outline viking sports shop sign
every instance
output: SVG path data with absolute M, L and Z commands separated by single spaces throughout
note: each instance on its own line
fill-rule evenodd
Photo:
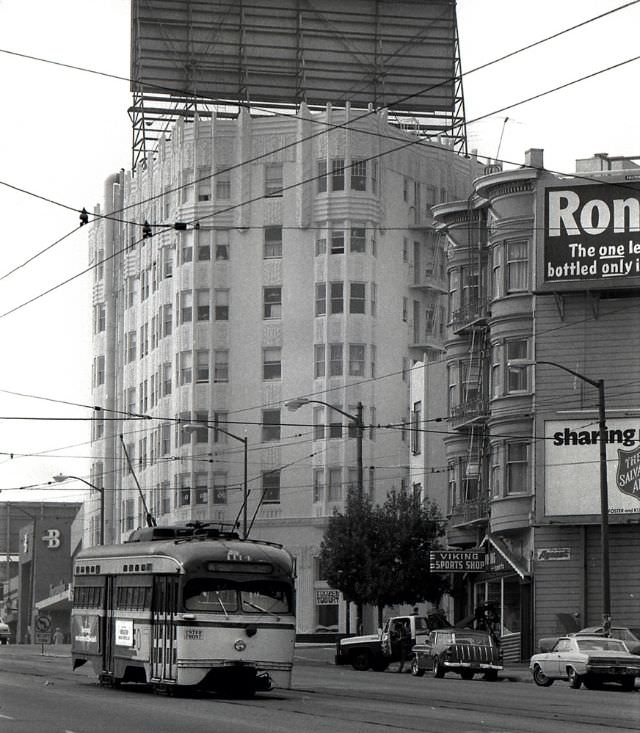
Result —
M 481 572 L 485 570 L 486 564 L 486 552 L 482 550 L 436 550 L 430 552 L 430 572 L 451 572 L 455 573 L 476 572 Z
M 599 448 L 601 442 L 597 419 L 590 425 L 583 420 L 549 421 L 545 422 L 545 512 L 546 516 L 569 515 L 596 515 L 600 513 Z M 607 419 L 606 441 L 607 445 L 607 467 L 609 514 L 640 514 L 640 421 L 631 419 Z

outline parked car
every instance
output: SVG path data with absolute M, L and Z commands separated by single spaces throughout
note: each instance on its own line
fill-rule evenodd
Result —
M 640 628 L 636 627 L 610 626 L 608 635 L 609 637 L 623 640 L 632 653 L 640 653 Z M 540 653 L 550 651 L 561 637 L 560 636 L 547 637 L 541 638 L 538 643 Z M 591 626 L 577 631 L 574 635 L 594 635 L 605 636 L 607 635 L 603 626 Z
M 0 621 L 0 644 L 8 644 L 10 640 L 11 634 L 9 626 L 5 622 Z
M 412 650 L 411 673 L 415 676 L 423 676 L 426 671 L 431 671 L 434 677 L 441 678 L 448 672 L 456 672 L 464 679 L 472 679 L 476 673 L 483 673 L 486 680 L 496 681 L 499 671 L 503 669 L 501 651 L 491 634 L 485 631 L 453 628 L 433 630 L 425 643 L 415 645 Z
M 599 635 L 573 634 L 559 639 L 551 651 L 537 654 L 531 657 L 529 666 L 536 684 L 543 687 L 550 686 L 557 679 L 568 680 L 570 688 L 579 689 L 583 683 L 588 689 L 594 689 L 606 682 L 614 682 L 620 684 L 624 690 L 633 691 L 635 683 L 635 677 L 640 675 L 640 657 L 630 653 L 626 645 L 622 640 Z

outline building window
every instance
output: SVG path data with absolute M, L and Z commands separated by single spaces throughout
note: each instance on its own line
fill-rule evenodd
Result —
M 343 294 L 344 288 L 344 284 L 341 282 L 330 282 L 330 310 L 331 314 L 340 314 L 344 312 Z
M 333 343 L 329 345 L 329 376 L 343 376 L 343 343 Z
M 214 350 L 214 383 L 225 383 L 229 381 L 229 354 L 228 350 Z
M 129 331 L 126 335 L 126 362 L 130 363 L 136 360 L 137 350 L 137 338 L 136 331 Z
M 315 315 L 317 316 L 326 314 L 326 282 L 320 282 L 315 284 Z
M 280 469 L 275 469 L 273 470 L 262 473 L 262 500 L 263 504 L 280 504 Z
M 526 360 L 528 357 L 528 343 L 526 339 L 508 340 L 505 345 L 507 368 L 507 374 L 506 381 L 507 393 L 524 392 L 528 390 L 528 379 L 529 369 L 525 367 L 510 367 L 509 362 L 513 360 Z
M 206 473 L 195 473 L 195 504 L 208 504 L 208 477 Z
M 342 500 L 342 468 L 329 468 L 328 473 L 328 478 L 327 497 L 328 501 L 335 502 Z
M 265 287 L 263 290 L 263 319 L 277 319 L 282 317 L 282 287 Z
M 344 254 L 345 250 L 345 231 L 332 231 L 330 241 L 331 245 L 330 252 L 332 254 Z
M 325 436 L 325 428 L 324 424 L 325 416 L 325 407 L 313 406 L 313 440 L 323 440 Z
M 106 325 L 106 310 L 104 302 L 94 306 L 94 333 L 100 333 L 105 331 Z
M 491 251 L 492 261 L 492 291 L 491 295 L 493 299 L 501 297 L 503 292 L 501 276 L 502 268 L 502 248 L 499 244 L 494 246 Z
M 313 502 L 316 503 L 322 502 L 324 494 L 324 468 L 316 468 L 313 472 Z
M 349 376 L 364 377 L 365 371 L 365 344 L 349 344 Z
M 211 200 L 211 168 L 207 166 L 198 168 L 198 179 L 196 184 L 197 190 L 197 202 L 206 202 Z
M 326 252 L 327 241 L 325 237 L 321 237 L 316 239 L 315 244 L 315 256 L 323 255 L 327 253 Z
M 231 173 L 230 169 L 226 169 L 223 167 L 216 167 L 215 186 L 216 198 L 222 200 L 228 200 L 231 196 Z
M 191 242 L 191 238 L 183 235 L 181 248 L 180 255 L 181 263 L 184 264 L 192 261 L 193 257 L 193 250 Z
M 366 232 L 365 228 L 359 227 L 355 227 L 350 230 L 350 253 L 364 253 L 366 250 Z
M 180 386 L 191 384 L 192 380 L 192 371 L 193 355 L 191 350 L 183 351 L 178 354 L 178 382 Z
M 162 365 L 162 397 L 167 396 L 171 394 L 172 390 L 172 366 L 171 362 L 167 362 Z
M 192 309 L 193 299 L 191 290 L 180 291 L 179 298 L 179 323 L 182 324 L 192 322 Z
M 528 241 L 520 241 L 506 242 L 505 248 L 506 276 L 506 292 L 508 293 L 528 291 Z
M 279 441 L 281 433 L 280 418 L 280 410 L 278 409 L 262 410 L 262 442 Z
M 456 465 L 453 463 L 449 463 L 447 467 L 447 490 L 448 512 L 450 512 L 457 506 L 457 484 Z
M 161 425 L 160 438 L 160 451 L 161 455 L 168 455 L 171 451 L 171 423 L 164 423 Z
M 333 159 L 331 162 L 331 177 L 332 191 L 340 191 L 344 190 L 345 184 L 344 163 L 344 159 Z
M 229 230 L 218 230 L 216 234 L 215 259 L 218 260 L 229 260 L 230 256 L 229 239 Z
M 359 191 L 366 191 L 367 169 L 367 160 L 353 159 L 351 166 L 351 179 L 350 186 L 352 190 Z
M 314 378 L 320 378 L 325 376 L 325 344 L 314 344 Z
M 196 382 L 201 383 L 207 383 L 209 380 L 209 350 L 198 350 L 196 353 Z
M 282 226 L 271 226 L 264 228 L 264 257 L 265 259 L 282 257 Z
M 229 319 L 229 289 L 214 289 L 214 302 L 215 300 L 214 310 L 215 320 L 220 321 L 225 321 Z
M 500 444 L 494 444 L 491 446 L 490 461 L 490 484 L 489 489 L 492 496 L 497 497 L 502 495 L 501 485 L 502 481 L 501 448 Z
M 94 377 L 93 382 L 95 387 L 105 384 L 105 355 L 100 355 L 94 358 Z
M 317 193 L 323 193 L 327 191 L 327 164 L 326 160 L 318 160 L 317 163 Z
M 365 314 L 365 284 L 352 282 L 350 285 L 349 309 L 352 314 Z
M 411 450 L 413 455 L 419 455 L 421 451 L 422 405 L 421 401 L 416 401 L 413 406 L 413 409 L 411 413 Z
M 458 377 L 459 371 L 457 363 L 452 363 L 447 366 L 448 382 L 448 403 L 447 408 L 449 417 L 452 417 L 454 409 L 459 406 L 459 390 Z
M 527 443 L 523 442 L 512 442 L 506 444 L 506 490 L 507 494 L 522 493 L 529 493 L 529 480 L 528 459 L 529 447 Z
M 199 244 L 197 248 L 197 261 L 210 261 L 211 257 L 211 247 L 209 243 Z
M 402 318 L 403 322 L 407 322 L 408 318 L 408 299 L 407 297 L 403 297 L 402 304 Z
M 227 485 L 226 474 L 221 472 L 214 473 L 212 478 L 213 492 L 213 504 L 218 505 L 223 505 L 227 503 Z
M 209 289 L 200 289 L 196 291 L 196 315 L 198 321 L 208 321 L 210 318 Z
M 282 163 L 265 164 L 265 196 L 270 197 L 282 197 L 283 179 L 283 167 Z
M 173 319 L 173 304 L 164 304 L 161 308 L 162 330 L 162 336 L 165 337 L 171 335 L 172 331 Z
M 281 365 L 281 347 L 269 347 L 263 349 L 263 380 L 276 380 L 281 379 L 281 374 L 282 370 Z

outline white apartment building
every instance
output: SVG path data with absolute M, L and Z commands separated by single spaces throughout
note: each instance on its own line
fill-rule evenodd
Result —
M 365 427 L 362 445 L 364 489 L 380 502 L 390 489 L 418 483 L 425 494 L 442 493 L 447 474 L 434 472 L 417 482 L 410 472 L 410 367 L 416 359 L 439 359 L 444 351 L 446 274 L 443 248 L 431 215 L 431 204 L 466 198 L 483 165 L 455 153 L 450 145 L 425 141 L 390 124 L 385 114 L 327 108 L 319 115 L 302 107 L 297 116 L 215 116 L 178 122 L 134 172 L 116 174 L 107 180 L 104 204 L 96 208 L 90 239 L 90 262 L 95 266 L 93 364 L 94 403 L 102 407 L 93 424 L 92 484 L 105 488 L 106 542 L 122 541 L 151 514 L 159 524 L 192 520 L 246 524 L 252 537 L 283 543 L 296 558 L 298 579 L 298 632 L 304 634 L 345 629 L 345 603 L 326 587 L 317 559 L 325 526 L 357 478 L 355 423 L 331 407 L 354 416 L 360 402 Z M 293 412 L 286 408 L 287 401 L 301 397 L 312 401 Z M 86 541 L 95 543 L 98 531 L 95 519 L 88 523 Z M 445 393 L 445 384 L 429 384 L 429 388 Z

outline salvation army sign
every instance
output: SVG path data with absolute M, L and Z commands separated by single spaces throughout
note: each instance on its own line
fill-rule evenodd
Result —
M 599 453 L 600 439 L 597 418 L 591 423 L 581 420 L 545 421 L 545 500 L 544 504 L 545 516 L 578 515 L 600 515 Z M 607 418 L 607 467 L 609 514 L 640 514 L 640 420 Z
M 616 184 L 608 183 L 581 185 L 569 182 L 566 186 L 545 188 L 544 193 L 543 257 L 539 258 L 538 289 L 549 291 L 628 288 L 640 285 L 640 184 L 621 181 Z

